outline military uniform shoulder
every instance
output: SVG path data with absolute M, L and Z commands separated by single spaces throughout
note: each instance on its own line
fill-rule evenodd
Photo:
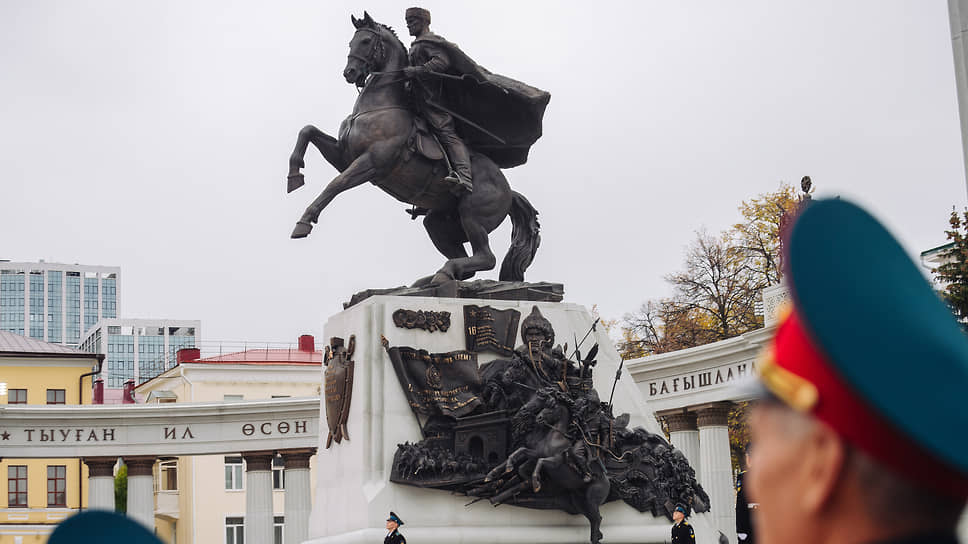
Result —
M 688 527 L 689 525 L 689 523 L 688 522 L 684 520 L 681 524 L 684 526 Z

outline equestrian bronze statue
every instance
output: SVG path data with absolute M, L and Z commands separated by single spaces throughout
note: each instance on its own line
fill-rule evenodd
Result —
M 310 142 L 339 173 L 307 208 L 292 232 L 292 238 L 307 237 L 325 207 L 340 193 L 369 182 L 409 206 L 412 218 L 423 215 L 423 223 L 432 241 L 447 260 L 435 275 L 417 280 L 415 286 L 470 279 L 475 273 L 495 268 L 496 261 L 487 236 L 509 216 L 513 224 L 511 245 L 498 275 L 501 281 L 522 281 L 540 243 L 537 212 L 523 195 L 511 189 L 501 169 L 525 164 L 531 145 L 540 137 L 543 116 L 550 94 L 509 78 L 492 73 L 477 64 L 452 43 L 429 32 L 429 11 L 408 9 L 408 28 L 417 37 L 410 53 L 390 27 L 374 21 L 366 12 L 361 20 L 351 16 L 355 29 L 343 77 L 361 89 L 352 112 L 340 125 L 338 140 L 310 125 L 301 130 L 289 162 L 289 192 L 303 185 L 304 156 Z M 463 243 L 470 242 L 472 254 L 468 255 Z

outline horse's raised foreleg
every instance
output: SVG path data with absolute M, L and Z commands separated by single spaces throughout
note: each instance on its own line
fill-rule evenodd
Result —
M 486 482 L 499 478 L 504 474 L 512 472 L 518 463 L 518 459 L 522 457 L 535 456 L 535 451 L 525 447 L 520 447 L 508 456 L 505 463 L 500 464 L 490 471 L 485 478 Z
M 547 468 L 552 469 L 559 467 L 563 464 L 563 456 L 560 454 L 548 457 L 545 457 L 538 459 L 532 474 L 531 481 L 532 487 L 535 493 L 539 492 L 542 486 L 541 479 L 541 472 Z
M 325 207 L 339 194 L 369 181 L 373 178 L 376 172 L 369 153 L 364 153 L 350 164 L 346 169 L 330 182 L 318 197 L 308 206 L 291 234 L 292 238 L 304 238 L 311 232 L 313 224 L 317 222 L 320 214 Z
M 289 160 L 289 175 L 291 191 L 303 184 L 303 174 L 299 171 L 306 166 L 304 160 L 309 142 L 314 145 L 328 162 L 341 172 L 345 170 L 347 166 L 344 162 L 336 139 L 311 125 L 307 125 L 299 131 L 294 149 Z

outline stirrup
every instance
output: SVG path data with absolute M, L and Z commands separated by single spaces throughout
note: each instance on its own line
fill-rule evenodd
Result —
M 473 191 L 473 187 L 472 183 L 468 180 L 459 175 L 457 172 L 452 170 L 443 180 L 456 186 L 455 188 L 465 190 L 469 193 Z

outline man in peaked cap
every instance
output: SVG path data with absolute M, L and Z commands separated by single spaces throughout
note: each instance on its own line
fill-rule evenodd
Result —
M 968 413 L 963 400 L 968 388 L 968 338 L 897 241 L 867 212 L 844 200 L 817 200 L 803 210 L 793 227 L 787 247 L 787 277 L 794 304 L 757 366 L 763 397 L 754 409 L 750 420 L 753 443 L 752 462 L 746 481 L 751 500 L 759 503 L 754 519 L 760 544 L 956 543 L 955 527 L 968 497 Z
M 406 544 L 406 540 L 402 534 L 397 530 L 405 523 L 395 513 L 391 511 L 386 521 L 387 534 L 384 541 L 384 544 Z

